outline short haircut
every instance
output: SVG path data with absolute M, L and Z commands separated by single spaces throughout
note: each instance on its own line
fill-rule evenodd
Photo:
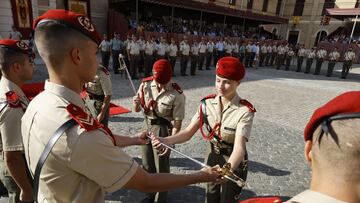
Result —
M 35 42 L 39 53 L 42 58 L 47 65 L 51 65 L 52 67 L 56 67 L 63 64 L 64 58 L 68 55 L 70 50 L 74 48 L 86 48 L 83 42 L 89 39 L 80 32 L 66 25 L 59 22 L 53 21 L 48 21 L 46 22 L 41 22 L 37 26 L 35 30 Z
M 331 170 L 344 177 L 353 180 L 356 176 L 357 180 L 355 181 L 359 181 L 360 177 L 360 117 L 355 119 L 351 119 L 332 121 L 331 126 L 332 133 L 323 133 L 320 126 L 316 129 L 313 135 L 313 145 L 312 150 L 315 164 L 325 170 Z
M 23 64 L 25 59 L 25 54 L 19 52 L 12 49 L 6 47 L 0 46 L 0 70 L 5 73 L 9 73 L 8 72 L 12 64 L 17 63 Z

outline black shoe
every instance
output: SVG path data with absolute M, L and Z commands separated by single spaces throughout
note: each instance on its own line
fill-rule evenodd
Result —
M 147 197 L 142 200 L 141 201 L 140 203 L 154 203 L 154 198 Z

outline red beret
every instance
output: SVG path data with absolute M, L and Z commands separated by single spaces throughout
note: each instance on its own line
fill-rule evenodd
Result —
M 4 39 L 0 40 L 0 47 L 5 47 L 24 54 L 30 54 L 30 50 L 27 44 L 18 40 L 7 39 Z
M 311 140 L 312 138 L 313 133 L 318 126 L 326 119 L 336 115 L 341 114 L 360 113 L 360 91 L 350 91 L 352 92 L 347 92 L 340 95 L 330 101 L 315 111 L 307 125 L 304 131 L 304 137 L 305 141 Z
M 245 69 L 243 65 L 240 61 L 240 60 L 234 57 L 223 57 L 217 62 L 216 69 L 216 74 L 221 77 L 232 80 L 236 80 L 237 81 L 242 80 L 245 75 Z
M 161 84 L 166 84 L 171 80 L 172 74 L 172 68 L 170 62 L 165 59 L 161 59 L 157 61 L 156 61 L 153 66 L 153 77 L 155 81 Z
M 59 23 L 61 23 L 74 29 L 80 32 L 88 37 L 94 41 L 95 43 L 100 44 L 101 40 L 101 38 L 99 34 L 96 30 L 94 26 L 91 22 L 89 18 L 83 15 L 70 11 L 60 9 L 56 9 L 54 10 L 49 10 L 39 17 L 34 20 L 33 24 L 33 28 L 35 31 L 36 26 L 40 23 L 48 21 L 55 21 Z
M 282 200 L 278 197 L 260 197 L 256 198 L 252 198 L 238 202 L 241 203 L 282 203 Z

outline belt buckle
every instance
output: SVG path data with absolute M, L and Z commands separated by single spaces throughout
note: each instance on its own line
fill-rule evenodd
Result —
M 220 152 L 220 145 L 217 141 L 214 145 L 214 148 L 213 146 L 215 154 L 218 154 L 219 156 Z

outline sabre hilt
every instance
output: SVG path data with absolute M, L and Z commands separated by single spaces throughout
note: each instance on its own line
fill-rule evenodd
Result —
M 120 53 L 118 58 L 119 64 L 119 69 L 118 67 L 119 72 L 121 70 L 123 70 L 127 69 L 127 66 L 125 62 L 125 58 L 123 54 Z
M 231 169 L 231 163 L 228 162 L 223 165 L 223 166 L 220 170 L 220 175 L 235 183 L 240 187 L 244 187 L 246 183 L 243 179 L 239 177 L 235 174 L 233 172 Z

